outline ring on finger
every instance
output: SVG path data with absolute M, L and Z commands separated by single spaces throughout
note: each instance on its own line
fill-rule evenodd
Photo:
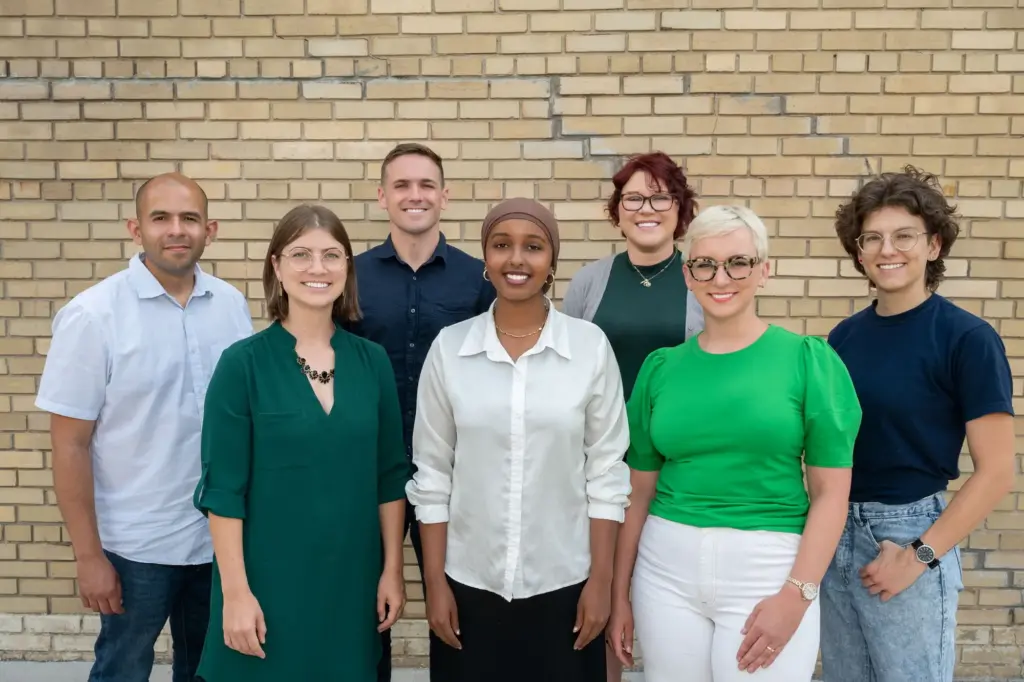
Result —
M 776 651 L 776 649 L 770 646 L 766 646 L 766 649 L 769 653 L 774 654 Z

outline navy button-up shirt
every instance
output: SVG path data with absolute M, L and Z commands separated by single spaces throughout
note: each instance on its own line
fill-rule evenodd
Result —
M 432 255 L 416 272 L 400 259 L 390 237 L 383 243 L 356 256 L 354 261 L 363 320 L 348 327 L 352 332 L 382 345 L 389 355 L 395 373 L 399 398 L 403 414 L 403 433 L 407 456 L 411 457 L 411 445 L 419 377 L 430 345 L 442 328 L 459 322 L 486 311 L 496 296 L 493 285 L 483 278 L 484 262 L 447 243 L 443 233 Z

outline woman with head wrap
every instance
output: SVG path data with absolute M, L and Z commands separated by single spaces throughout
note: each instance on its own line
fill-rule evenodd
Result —
M 432 630 L 430 662 L 432 682 L 517 682 L 540 675 L 561 682 L 605 682 L 605 657 L 600 636 L 608 618 L 614 541 L 628 501 L 630 475 L 622 459 L 629 442 L 621 379 L 609 342 L 597 325 L 559 313 L 546 295 L 554 280 L 559 249 L 558 224 L 546 208 L 530 199 L 504 200 L 486 215 L 481 234 L 486 277 L 494 284 L 498 298 L 486 313 L 444 329 L 431 346 L 420 378 L 412 455 L 418 472 L 406 488 L 422 531 L 428 619 Z

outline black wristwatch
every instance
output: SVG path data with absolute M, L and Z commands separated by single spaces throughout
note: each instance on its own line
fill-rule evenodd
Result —
M 933 548 L 928 545 L 923 543 L 919 538 L 912 542 L 910 546 L 915 550 L 915 554 L 918 561 L 925 564 L 931 569 L 937 568 L 940 564 Z

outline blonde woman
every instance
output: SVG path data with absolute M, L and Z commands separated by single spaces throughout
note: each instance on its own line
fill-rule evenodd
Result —
M 617 549 L 609 643 L 626 666 L 631 664 L 633 621 L 643 646 L 646 682 L 734 682 L 757 672 L 759 681 L 809 682 L 815 668 L 819 637 L 817 586 L 827 569 L 845 523 L 853 445 L 862 416 L 852 383 L 843 364 L 823 339 L 798 335 L 757 317 L 755 294 L 769 279 L 767 230 L 759 217 L 744 207 L 719 206 L 706 209 L 691 223 L 685 241 L 684 277 L 704 310 L 705 330 L 681 345 L 653 351 L 642 366 L 628 406 L 631 445 L 628 455 L 633 493 Z M 804 465 L 810 495 L 804 486 Z

